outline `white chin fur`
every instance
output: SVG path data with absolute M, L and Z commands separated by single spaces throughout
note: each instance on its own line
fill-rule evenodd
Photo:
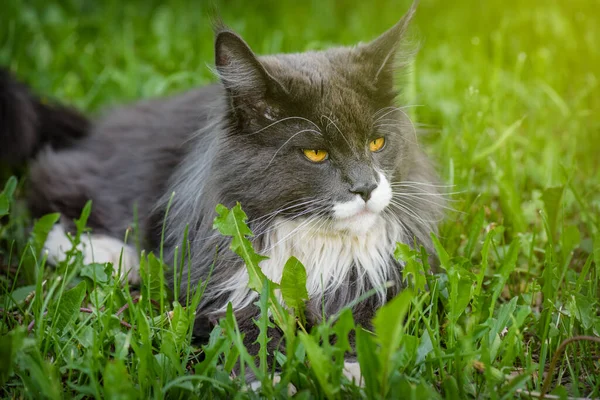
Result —
M 349 201 L 335 204 L 333 208 L 333 216 L 335 220 L 332 226 L 334 230 L 343 231 L 358 235 L 363 235 L 370 230 L 378 219 L 378 214 L 382 212 L 390 203 L 392 196 L 392 191 L 390 183 L 382 173 L 379 173 L 379 185 L 373 191 L 369 200 L 366 202 L 357 194 L 354 199 Z

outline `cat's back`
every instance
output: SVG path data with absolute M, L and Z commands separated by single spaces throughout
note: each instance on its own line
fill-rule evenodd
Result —
M 113 107 L 102 113 L 95 122 L 90 140 L 115 140 L 122 145 L 129 144 L 143 146 L 145 142 L 150 145 L 155 144 L 177 145 L 187 142 L 189 138 L 214 120 L 220 117 L 223 107 L 222 103 L 223 89 L 218 85 L 210 85 L 166 97 L 144 100 L 129 105 Z
M 216 85 L 212 85 L 164 98 L 145 100 L 129 105 L 113 108 L 101 114 L 92 124 L 90 133 L 69 148 L 58 150 L 48 148 L 41 152 L 30 167 L 31 192 L 29 204 L 34 215 L 42 215 L 49 212 L 59 212 L 70 218 L 77 217 L 82 207 L 89 198 L 93 201 L 92 222 L 97 221 L 92 228 L 118 236 L 132 223 L 134 205 L 138 206 L 139 216 L 148 216 L 166 189 L 174 172 L 189 151 L 208 148 L 217 133 L 208 128 L 222 117 L 222 89 Z M 140 226 L 148 226 L 149 221 L 140 220 Z M 197 146 L 198 141 L 203 142 L 207 146 Z

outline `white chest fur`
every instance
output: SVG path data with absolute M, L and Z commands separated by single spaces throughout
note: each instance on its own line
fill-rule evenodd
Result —
M 284 265 L 291 255 L 297 257 L 307 269 L 307 290 L 310 298 L 315 298 L 332 293 L 344 285 L 348 285 L 352 274 L 356 277 L 356 281 L 351 283 L 356 286 L 355 295 L 357 299 L 369 287 L 379 289 L 382 302 L 385 298 L 385 283 L 394 277 L 396 267 L 391 261 L 396 242 L 404 240 L 404 233 L 400 225 L 386 220 L 382 215 L 378 215 L 368 231 L 358 235 L 319 227 L 319 223 L 306 223 L 306 221 L 274 221 L 273 227 L 265 236 L 264 254 L 270 258 L 261 263 L 261 267 L 266 276 L 276 282 L 280 281 Z M 221 293 L 228 292 L 234 309 L 248 306 L 257 296 L 247 288 L 247 274 L 244 268 L 218 287 L 216 291 Z

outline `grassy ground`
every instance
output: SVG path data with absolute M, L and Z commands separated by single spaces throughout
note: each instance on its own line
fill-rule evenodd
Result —
M 428 129 L 422 140 L 452 191 L 449 216 L 442 225 L 437 252 L 446 273 L 429 278 L 429 291 L 423 291 L 421 255 L 400 247 L 396 254 L 408 262 L 407 276 L 413 287 L 380 311 L 375 321 L 375 335 L 357 328 L 359 362 L 365 372 L 365 388 L 359 389 L 340 374 L 345 341 L 330 345 L 321 339 L 355 328 L 347 313 L 309 333 L 292 330 L 293 318 L 272 300 L 265 286 L 261 303 L 286 329 L 287 356 L 277 356 L 282 370 L 282 382 L 273 386 L 263 352 L 256 368 L 242 346 L 233 318 L 223 320 L 204 349 L 188 345 L 193 307 L 170 302 L 160 279 L 161 261 L 150 256 L 140 300 L 109 277 L 111 266 L 82 266 L 78 252 L 56 269 L 46 268 L 36 252 L 55 216 L 40 220 L 30 238 L 26 230 L 29 223 L 21 204 L 12 200 L 22 189 L 10 180 L 0 200 L 0 234 L 3 271 L 0 280 L 0 397 L 163 397 L 286 397 L 288 381 L 298 389 L 298 398 L 350 396 L 432 398 L 507 398 L 553 390 L 557 396 L 600 397 L 600 344 L 579 338 L 558 351 L 562 341 L 576 336 L 600 337 L 600 107 L 599 84 L 600 4 L 597 0 L 489 2 L 423 0 L 415 24 L 422 46 L 405 92 L 416 119 Z M 33 1 L 4 0 L 0 14 L 0 64 L 8 66 L 41 93 L 48 94 L 89 111 L 143 97 L 162 95 L 211 81 L 212 37 L 206 7 L 197 2 L 141 2 Z M 393 0 L 282 2 L 228 0 L 216 3 L 225 21 L 242 34 L 258 53 L 298 51 L 368 40 L 395 22 L 409 6 Z M 258 394 L 249 391 L 242 376 L 231 379 L 231 369 L 239 358 L 264 383 Z M 0 169 L 1 180 L 12 172 Z

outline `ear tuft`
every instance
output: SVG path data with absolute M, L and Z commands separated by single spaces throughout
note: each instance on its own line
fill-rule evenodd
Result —
M 406 54 L 400 50 L 406 45 L 406 33 L 416 11 L 418 4 L 418 0 L 415 0 L 406 14 L 394 26 L 372 41 L 366 44 L 359 46 L 358 50 L 362 60 L 368 60 L 368 64 L 369 72 L 377 87 L 383 90 L 393 90 L 393 81 L 394 73 L 405 65 L 410 58 L 411 53 Z M 399 59 L 402 54 L 403 59 Z

